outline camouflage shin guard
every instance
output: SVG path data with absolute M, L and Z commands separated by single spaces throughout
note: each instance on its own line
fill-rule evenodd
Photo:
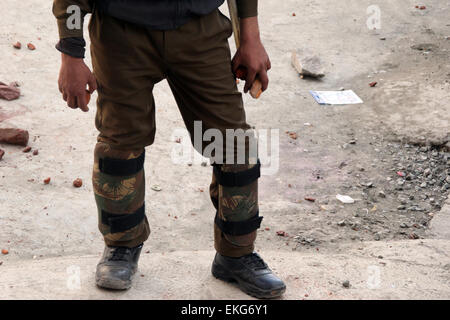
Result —
M 99 142 L 96 146 L 94 155 L 95 159 L 93 173 L 93 185 L 98 211 L 100 232 L 103 234 L 106 245 L 113 246 L 134 247 L 144 242 L 148 237 L 150 233 L 150 228 L 145 213 L 144 203 L 145 193 L 145 179 L 143 165 L 144 150 L 126 151 L 113 149 L 106 143 Z
M 210 188 L 210 192 L 211 198 L 217 210 L 217 217 L 223 221 L 234 222 L 243 222 L 248 221 L 257 216 L 259 211 L 258 204 L 258 181 L 256 180 L 244 186 L 224 186 L 219 183 L 215 173 L 213 173 L 213 179 Z M 233 235 L 225 233 L 215 222 L 214 229 L 215 247 L 216 251 L 225 256 L 232 257 L 240 257 L 254 252 L 254 243 L 256 239 L 257 231 L 254 230 L 249 233 L 241 235 Z M 257 165 L 225 165 L 219 167 L 221 172 L 232 173 L 245 172 Z

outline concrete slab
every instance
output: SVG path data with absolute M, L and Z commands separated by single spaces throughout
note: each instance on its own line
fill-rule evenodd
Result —
M 442 240 L 420 240 L 416 241 L 386 242 L 368 242 L 349 247 L 345 254 L 325 254 L 317 252 L 306 254 L 295 252 L 263 252 L 262 254 L 274 269 L 287 283 L 288 289 L 283 299 L 450 299 L 450 241 Z M 228 299 L 251 299 L 232 285 L 223 283 L 210 275 L 210 264 L 214 254 L 212 251 L 199 251 L 195 252 L 181 251 L 171 253 L 143 254 L 139 271 L 136 275 L 134 285 L 129 291 L 113 292 L 97 289 L 94 284 L 94 272 L 99 256 L 70 256 L 40 260 L 16 261 L 6 261 L 0 268 L 0 299 L 183 299 Z M 350 280 L 350 288 L 344 288 L 342 282 Z
M 437 239 L 446 239 L 450 240 L 450 197 L 446 202 L 444 206 L 442 207 L 441 211 L 436 214 L 430 224 L 429 234 L 433 237 Z

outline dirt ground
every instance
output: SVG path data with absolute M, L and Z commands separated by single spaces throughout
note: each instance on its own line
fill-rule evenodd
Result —
M 265 218 L 257 242 L 258 250 L 341 252 L 366 241 L 416 240 L 426 238 L 431 219 L 440 212 L 450 192 L 450 14 L 450 1 L 427 0 L 425 11 L 414 7 L 420 3 L 408 0 L 395 1 L 381 0 L 377 2 L 381 13 L 381 28 L 374 30 L 367 27 L 369 1 L 347 0 L 345 6 L 339 1 L 287 0 L 261 2 L 260 14 L 262 38 L 272 61 L 269 90 L 257 101 L 244 96 L 249 122 L 259 129 L 278 129 L 280 133 L 279 171 L 276 175 L 264 176 L 260 184 L 260 211 Z M 34 0 L 23 2 L 6 0 L 0 2 L 0 54 L 1 58 L 0 81 L 7 83 L 18 80 L 22 94 L 19 100 L 8 102 L 0 99 L 0 127 L 19 127 L 30 131 L 30 146 L 40 152 L 35 156 L 22 152 L 22 148 L 0 144 L 6 154 L 0 162 L 0 247 L 8 249 L 9 254 L 0 258 L 4 262 L 63 256 L 99 254 L 104 247 L 97 229 L 97 217 L 90 179 L 96 134 L 94 123 L 95 104 L 91 102 L 88 114 L 66 108 L 57 89 L 59 54 L 54 48 L 57 38 L 56 24 L 52 15 L 50 1 Z M 171 160 L 171 153 L 176 144 L 172 135 L 175 128 L 183 128 L 183 123 L 167 83 L 160 83 L 155 89 L 158 129 L 155 144 L 146 149 L 147 214 L 153 231 L 145 249 L 156 253 L 212 249 L 214 211 L 207 192 L 212 168 L 195 164 L 191 166 L 174 164 Z M 293 49 L 303 55 L 312 54 L 320 56 L 326 75 L 321 81 L 301 79 L 290 64 Z M 364 104 L 339 106 L 319 106 L 311 96 L 308 90 L 338 90 L 342 88 L 354 90 L 363 100 Z M 16 50 L 11 45 L 17 41 L 36 44 L 36 51 Z M 342 204 L 335 199 L 337 194 L 349 195 L 357 201 L 353 204 Z M 84 180 L 83 188 L 75 189 L 71 183 L 76 177 Z M 51 176 L 51 183 L 45 186 L 42 180 Z M 158 184 L 163 190 L 155 192 L 151 187 Z M 288 132 L 296 132 L 297 140 L 290 137 Z M 286 236 L 278 236 L 276 231 L 285 231 Z M 373 80 L 379 83 L 374 87 L 368 86 Z

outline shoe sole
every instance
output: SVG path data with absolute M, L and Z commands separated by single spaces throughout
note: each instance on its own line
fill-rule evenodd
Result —
M 101 288 L 105 289 L 116 290 L 126 290 L 130 288 L 132 284 L 132 280 L 127 280 L 127 281 L 115 279 L 103 278 L 98 278 L 100 279 L 96 279 L 96 285 Z
M 247 294 L 256 298 L 261 299 L 272 299 L 279 298 L 286 290 L 286 286 L 268 291 L 262 290 L 234 276 L 227 271 L 223 268 L 216 264 L 213 264 L 212 269 L 212 274 L 215 278 L 229 283 L 233 283 L 237 284 L 240 289 Z

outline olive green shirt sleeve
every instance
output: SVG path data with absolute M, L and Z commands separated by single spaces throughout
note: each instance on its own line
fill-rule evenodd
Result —
M 83 28 L 84 18 L 86 14 L 92 12 L 92 0 L 53 0 L 53 13 L 57 20 L 59 35 L 60 39 L 66 38 L 77 37 L 83 37 Z
M 245 18 L 254 17 L 258 15 L 258 0 L 237 0 L 238 13 L 240 18 Z

